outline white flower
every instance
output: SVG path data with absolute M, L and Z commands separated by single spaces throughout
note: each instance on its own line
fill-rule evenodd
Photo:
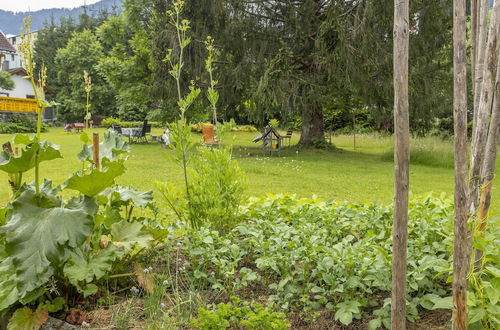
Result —
M 130 289 L 132 293 L 138 294 L 139 293 L 139 289 L 134 286 Z
M 166 304 L 162 303 L 160 305 L 162 309 L 165 309 L 166 308 Z
M 83 321 L 81 325 L 81 326 L 85 328 L 90 327 L 90 324 L 85 321 Z
M 167 286 L 169 284 L 168 280 L 164 280 L 162 284 L 165 286 Z
M 212 271 L 210 274 L 212 277 L 215 276 L 215 272 Z

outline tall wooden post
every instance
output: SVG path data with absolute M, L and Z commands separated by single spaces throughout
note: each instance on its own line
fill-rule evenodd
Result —
M 392 293 L 391 316 L 391 329 L 396 330 L 402 330 L 406 328 L 406 282 L 408 207 L 409 175 L 409 123 L 408 82 L 409 20 L 409 0 L 394 0 L 394 28 L 393 33 L 394 51 L 393 55 L 394 75 L 394 115 L 395 149 L 394 159 L 395 167 L 395 186 L 393 231 L 392 235 L 393 241 L 392 253 L 393 257 L 392 264 Z
M 97 133 L 93 133 L 93 161 L 95 168 L 99 169 L 100 168 L 99 151 L 99 134 Z
M 467 147 L 467 106 L 466 57 L 466 29 L 465 0 L 454 0 L 453 7 L 453 33 L 454 55 L 454 110 L 455 180 L 454 203 L 455 209 L 454 236 L 453 283 L 453 329 L 467 329 L 467 307 L 466 302 L 467 286 L 468 256 L 467 250 L 468 240 L 467 228 L 468 210 L 468 186 L 467 182 L 468 170 Z

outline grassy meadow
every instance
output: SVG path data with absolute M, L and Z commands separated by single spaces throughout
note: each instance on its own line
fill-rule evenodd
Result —
M 234 157 L 248 176 L 247 195 L 254 196 L 270 193 L 293 193 L 305 198 L 314 195 L 324 198 L 355 202 L 379 201 L 385 203 L 391 203 L 393 195 L 392 138 L 364 135 L 356 137 L 356 150 L 353 150 L 353 136 L 332 136 L 332 142 L 337 148 L 333 150 L 302 149 L 293 146 L 298 140 L 299 136 L 296 132 L 292 137 L 292 147 L 283 149 L 280 154 L 266 155 L 251 140 L 259 134 L 255 132 L 231 132 L 225 137 L 226 143 L 232 143 L 234 147 Z M 412 139 L 412 164 L 410 170 L 410 191 L 414 196 L 431 192 L 443 192 L 451 196 L 453 192 L 453 144 L 449 141 L 442 141 L 436 138 Z M 162 181 L 182 185 L 181 169 L 168 155 L 172 152 L 156 143 L 132 144 L 131 155 L 127 163 L 127 172 L 117 182 L 122 185 L 130 185 L 142 190 L 155 190 L 155 181 Z M 82 146 L 77 134 L 63 132 L 62 128 L 51 128 L 49 132 L 42 134 L 43 138 L 60 145 L 64 159 L 41 163 L 41 176 L 52 179 L 55 183 L 62 183 L 74 171 L 80 167 L 76 156 Z M 500 181 L 497 177 L 493 186 L 491 215 L 500 215 Z M 7 180 L 7 175 L 2 172 L 0 176 L 0 204 L 6 203 L 11 195 Z M 10 135 L 0 135 L 2 143 L 10 139 Z M 201 142 L 201 135 L 193 133 L 193 138 Z M 33 180 L 33 171 L 28 176 L 27 180 Z M 104 133 L 105 129 L 96 129 L 95 132 Z M 161 130 L 157 129 L 153 134 L 159 134 Z

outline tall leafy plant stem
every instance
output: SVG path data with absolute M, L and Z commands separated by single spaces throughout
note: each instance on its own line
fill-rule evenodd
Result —
M 44 91 L 46 76 L 46 68 L 44 64 L 42 64 L 39 72 L 38 83 L 35 80 L 35 75 L 34 71 L 37 64 L 33 61 L 34 47 L 33 39 L 30 28 L 31 26 L 31 15 L 23 19 L 25 31 L 21 31 L 21 42 L 19 48 L 24 66 L 28 74 L 33 90 L 37 104 L 37 124 L 36 139 L 39 144 L 41 137 L 42 114 L 45 107 L 44 96 Z M 39 193 L 40 180 L 39 157 L 39 151 L 37 151 L 35 157 L 35 190 L 38 195 Z
M 89 127 L 90 113 L 89 111 L 91 106 L 89 100 L 90 102 L 90 93 L 92 89 L 92 86 L 91 77 L 88 72 L 84 70 L 84 84 L 85 84 L 84 88 L 86 95 L 86 101 L 85 126 L 85 130 L 88 131 Z
M 182 108 L 182 96 L 181 91 L 180 80 L 183 64 L 183 55 L 185 35 L 185 30 L 181 34 L 180 23 L 180 10 L 175 6 L 176 18 L 176 22 L 175 26 L 177 31 L 177 36 L 179 44 L 180 49 L 179 56 L 179 60 L 177 68 L 176 81 L 180 111 L 181 122 L 183 127 L 186 123 L 185 118 L 185 109 Z M 185 145 L 184 137 L 181 133 L 180 138 L 182 154 L 182 160 L 183 172 L 185 184 L 188 203 L 189 209 L 191 205 L 191 201 L 189 187 L 189 183 L 187 173 L 187 165 Z
M 166 12 L 169 17 L 169 22 L 175 29 L 179 49 L 179 53 L 175 54 L 176 60 L 172 59 L 173 49 L 168 49 L 167 53 L 163 61 L 169 63 L 171 68 L 169 72 L 172 77 L 176 80 L 176 84 L 178 97 L 178 105 L 180 113 L 180 118 L 173 127 L 175 140 L 174 148 L 177 153 L 177 159 L 182 165 L 186 192 L 186 196 L 188 203 L 188 208 L 191 212 L 191 197 L 187 172 L 188 152 L 191 148 L 189 140 L 190 136 L 190 132 L 186 122 L 185 113 L 200 93 L 200 89 L 194 87 L 194 83 L 192 80 L 189 88 L 190 92 L 183 97 L 181 90 L 181 75 L 184 64 L 183 60 L 184 50 L 190 43 L 191 39 L 187 36 L 187 32 L 190 28 L 188 19 L 181 19 L 181 15 L 184 7 L 184 0 L 175 0 L 172 5 L 172 9 Z M 192 223 L 195 228 L 196 226 Z

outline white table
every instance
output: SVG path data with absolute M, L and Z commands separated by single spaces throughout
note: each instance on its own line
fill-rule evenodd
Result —
M 141 135 L 142 128 L 122 128 L 121 131 L 123 136 L 125 136 L 129 138 L 129 143 L 132 143 L 132 138 Z

